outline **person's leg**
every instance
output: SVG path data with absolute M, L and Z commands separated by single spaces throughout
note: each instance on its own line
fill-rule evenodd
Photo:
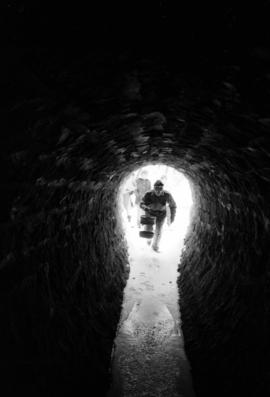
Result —
M 169 207 L 167 205 L 166 207 L 166 211 L 167 225 L 169 226 L 171 222 L 171 212 Z
M 153 250 L 158 251 L 159 249 L 159 245 L 161 237 L 162 232 L 162 228 L 165 220 L 165 217 L 157 217 L 156 220 L 155 231 L 152 246 Z

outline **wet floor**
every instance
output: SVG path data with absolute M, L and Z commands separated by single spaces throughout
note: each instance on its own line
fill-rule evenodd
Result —
M 113 354 L 112 367 L 113 383 L 107 397 L 191 397 L 195 396 L 193 389 L 189 363 L 185 355 L 178 300 L 177 278 L 179 274 L 177 271 L 181 247 L 181 235 L 177 239 L 171 228 L 165 227 L 161 249 L 161 253 L 155 253 L 147 244 L 146 240 L 138 237 L 138 229 L 134 227 L 127 230 L 128 237 L 130 242 L 130 276 L 124 292 L 124 302 Z

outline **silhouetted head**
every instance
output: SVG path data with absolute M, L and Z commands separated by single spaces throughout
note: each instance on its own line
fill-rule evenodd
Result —
M 154 184 L 154 188 L 155 194 L 159 196 L 162 193 L 164 184 L 163 183 L 161 180 L 157 180 Z

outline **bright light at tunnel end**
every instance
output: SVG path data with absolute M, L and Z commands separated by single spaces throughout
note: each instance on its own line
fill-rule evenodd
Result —
M 155 181 L 159 179 L 163 180 L 165 190 L 171 193 L 177 205 L 175 221 L 170 225 L 165 219 L 160 246 L 161 253 L 167 254 L 175 249 L 179 253 L 180 242 L 183 242 L 190 222 L 191 209 L 193 205 L 192 194 L 189 181 L 184 174 L 169 166 L 161 164 L 144 166 L 138 169 L 127 176 L 122 183 L 119 189 L 119 212 L 128 243 L 130 248 L 146 250 L 150 255 L 151 251 L 147 245 L 147 239 L 139 237 L 138 219 L 138 206 L 135 202 L 135 194 L 131 195 L 127 206 L 127 197 L 129 196 L 124 194 L 134 189 L 136 178 L 140 177 L 143 171 L 147 172 L 146 177 L 150 180 L 152 189 Z

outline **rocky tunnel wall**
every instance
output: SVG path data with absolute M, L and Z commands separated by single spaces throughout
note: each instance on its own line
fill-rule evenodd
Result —
M 33 90 L 25 100 L 8 109 L 8 128 L 5 133 L 1 167 L 6 169 L 3 185 L 5 204 L 2 208 L 1 316 L 1 368 L 8 387 L 19 390 L 24 387 L 34 394 L 46 395 L 46 388 L 56 394 L 65 387 L 68 392 L 98 385 L 102 394 L 107 387 L 110 355 L 120 313 L 123 290 L 128 273 L 126 247 L 116 209 L 118 188 L 123 177 L 140 165 L 157 162 L 167 164 L 185 173 L 192 183 L 195 205 L 186 245 L 179 268 L 179 285 L 182 322 L 187 354 L 190 360 L 197 395 L 233 395 L 244 390 L 251 395 L 263 395 L 268 386 L 267 379 L 269 348 L 267 337 L 269 329 L 269 254 L 267 250 L 269 231 L 268 193 L 269 183 L 269 146 L 267 109 L 260 110 L 240 99 L 241 90 L 233 82 L 238 69 L 229 65 L 216 75 L 199 76 L 194 72 L 173 68 L 169 72 L 166 65 L 145 60 L 132 66 L 119 64 L 95 74 L 87 59 L 56 76 L 60 93 L 65 85 L 64 96 L 58 95 L 30 80 Z M 68 93 L 73 100 L 62 99 Z M 12 376 L 18 380 L 16 385 L 11 382 Z M 46 83 L 49 88 L 51 81 L 48 77 Z
M 268 273 L 269 257 L 268 252 L 269 214 L 265 197 L 265 183 L 268 179 L 268 167 L 264 168 L 268 161 L 268 155 L 265 150 L 250 142 L 246 147 L 239 148 L 223 158 L 223 165 L 219 164 L 213 176 L 211 168 L 201 174 L 197 195 L 197 207 L 196 216 L 193 220 L 179 267 L 180 275 L 178 282 L 180 290 L 180 301 L 186 349 L 191 360 L 195 386 L 198 396 L 221 395 L 264 395 L 269 388 L 268 349 L 268 292 L 269 286 Z M 213 155 L 213 164 L 216 157 L 222 159 L 223 144 L 220 154 L 216 143 Z M 263 168 L 259 168 L 258 161 Z
M 81 149 L 86 143 L 86 128 L 82 131 L 83 125 L 70 126 L 65 114 L 63 124 L 59 124 L 60 114 L 54 118 L 50 115 L 33 121 L 31 128 L 31 151 L 23 147 L 6 160 L 11 174 L 16 174 L 14 183 L 5 188 L 8 199 L 2 213 L 3 220 L 2 227 L 1 296 L 1 371 L 3 383 L 12 395 L 25 389 L 32 395 L 58 395 L 62 393 L 82 393 L 87 387 L 90 391 L 96 386 L 103 395 L 107 386 L 112 344 L 120 314 L 123 290 L 128 273 L 126 248 L 117 214 L 116 200 L 118 177 L 109 172 L 105 173 L 106 161 L 95 162 L 93 144 L 94 134 L 88 133 L 91 138 L 87 145 L 86 156 Z M 76 114 L 71 110 L 72 118 L 76 120 Z M 16 383 L 12 383 L 12 377 L 16 377 Z

